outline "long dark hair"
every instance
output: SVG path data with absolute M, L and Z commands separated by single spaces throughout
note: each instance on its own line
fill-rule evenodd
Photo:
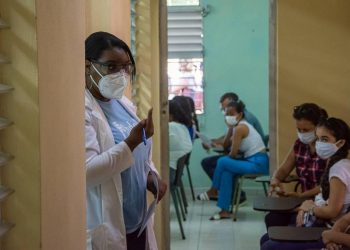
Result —
M 322 196 L 326 201 L 329 197 L 330 190 L 329 175 L 330 169 L 334 164 L 340 160 L 347 158 L 350 147 L 350 131 L 349 127 L 343 120 L 336 118 L 328 118 L 320 121 L 317 127 L 323 127 L 330 131 L 331 134 L 335 137 L 337 141 L 341 140 L 345 140 L 345 144 L 340 148 L 338 150 L 329 160 L 328 164 L 321 178 L 320 186 L 322 190 Z
M 324 109 L 313 103 L 305 103 L 298 106 L 295 106 L 293 110 L 293 115 L 294 119 L 298 120 L 303 119 L 307 120 L 311 122 L 316 126 L 319 122 L 327 118 L 328 116 L 327 112 Z
M 197 117 L 195 111 L 195 106 L 194 102 L 192 98 L 188 96 L 176 96 L 171 100 L 173 100 L 179 104 L 183 110 L 187 114 L 192 117 L 191 118 L 191 119 L 195 126 L 197 131 L 199 131 L 199 129 Z
M 169 103 L 169 114 L 173 116 L 174 121 L 178 122 L 188 127 L 192 126 L 192 122 L 190 114 L 189 114 L 183 109 L 179 103 L 174 100 L 170 100 Z
M 135 78 L 136 72 L 136 67 L 135 62 L 130 49 L 126 43 L 117 37 L 112 34 L 105 32 L 99 31 L 101 32 L 96 32 L 89 35 L 87 39 L 85 41 L 85 59 L 91 61 L 95 60 L 96 61 L 100 58 L 104 50 L 106 50 L 116 48 L 122 49 L 127 54 L 130 59 L 133 66 L 133 71 L 131 74 L 132 80 L 136 79 Z

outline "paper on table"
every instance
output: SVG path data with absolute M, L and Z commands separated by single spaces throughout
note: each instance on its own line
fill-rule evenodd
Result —
M 215 150 L 217 150 L 221 151 L 225 149 L 221 146 L 220 145 L 214 146 L 211 139 L 210 139 L 205 135 L 197 131 L 195 131 L 195 132 L 198 136 L 204 145 L 205 145 L 209 148 Z
M 141 227 L 137 236 L 138 237 L 139 237 L 147 226 L 149 221 L 154 213 L 158 199 L 159 191 L 158 179 L 156 174 L 155 172 L 151 170 L 150 172 L 152 177 L 153 182 L 155 186 L 157 192 L 156 193 L 155 199 L 150 205 L 147 210 L 146 214 L 142 222 Z

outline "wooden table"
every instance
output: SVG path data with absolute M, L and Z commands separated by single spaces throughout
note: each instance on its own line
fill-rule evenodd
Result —
M 272 226 L 274 227 L 269 227 L 268 232 L 269 238 L 273 240 L 286 241 L 317 241 L 321 239 L 323 230 L 324 231 L 329 229 L 325 227 L 302 227 L 282 226 Z
M 306 200 L 305 198 L 291 197 L 267 197 L 261 196 L 263 197 L 258 197 L 254 199 L 253 209 L 259 211 L 281 212 L 290 212 L 297 207 L 304 201 Z

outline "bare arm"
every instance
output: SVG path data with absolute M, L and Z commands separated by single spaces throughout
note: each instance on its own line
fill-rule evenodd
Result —
M 288 194 L 284 194 L 284 190 L 282 185 L 282 181 L 290 174 L 295 166 L 295 156 L 294 151 L 292 146 L 286 158 L 282 164 L 274 173 L 270 181 L 270 185 L 269 194 L 272 195 L 274 191 L 277 191 L 276 187 L 280 187 L 279 193 L 280 191 L 282 195 L 290 196 Z
M 271 183 L 273 179 L 278 179 L 276 180 L 280 182 L 282 181 L 291 173 L 295 166 L 295 156 L 294 151 L 292 146 L 286 158 L 282 164 L 275 172 L 272 178 Z
M 317 207 L 314 208 L 314 212 L 315 216 L 320 218 L 327 219 L 332 219 L 339 215 L 343 207 L 346 190 L 346 186 L 345 185 L 340 179 L 336 177 L 332 177 L 330 181 L 330 192 L 328 204 L 327 206 Z
M 348 247 L 350 247 L 350 235 L 346 233 L 338 232 L 331 230 L 327 230 L 322 233 L 322 237 L 323 241 L 326 245 L 331 243 L 335 243 L 338 245 L 344 245 Z M 338 248 L 341 249 L 343 248 Z
M 318 194 L 321 192 L 320 187 L 321 186 L 317 186 L 315 187 L 312 189 L 311 189 L 299 194 L 298 197 L 305 198 L 313 198 Z
M 350 235 L 347 233 L 350 225 L 350 213 L 347 213 L 347 214 L 340 218 L 334 225 L 331 230 L 324 231 L 322 234 L 322 238 L 325 245 L 329 244 L 334 243 L 347 246 L 348 247 L 350 247 Z
M 229 147 L 232 143 L 231 141 L 233 134 L 233 129 L 234 131 L 233 127 L 229 127 L 229 128 L 226 135 L 225 136 L 223 142 L 223 146 L 225 149 Z
M 233 158 L 237 156 L 240 146 L 241 142 L 248 134 L 249 130 L 247 126 L 243 124 L 241 125 L 237 125 L 239 126 L 235 127 L 232 138 L 232 145 L 231 150 L 229 154 L 229 156 Z

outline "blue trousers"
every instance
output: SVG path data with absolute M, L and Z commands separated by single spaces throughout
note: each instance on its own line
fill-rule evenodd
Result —
M 216 156 L 212 156 L 204 158 L 201 162 L 202 167 L 203 169 L 211 180 L 213 179 L 213 177 L 217 163 L 218 159 L 224 156 L 225 155 L 214 155 Z
M 268 174 L 269 168 L 269 162 L 268 157 L 266 153 L 258 153 L 254 155 L 244 159 L 234 159 L 228 156 L 225 156 L 218 159 L 217 165 L 215 169 L 213 180 L 213 188 L 219 190 L 219 194 L 217 206 L 224 210 L 229 211 L 231 203 L 235 177 L 238 175 L 249 174 Z

